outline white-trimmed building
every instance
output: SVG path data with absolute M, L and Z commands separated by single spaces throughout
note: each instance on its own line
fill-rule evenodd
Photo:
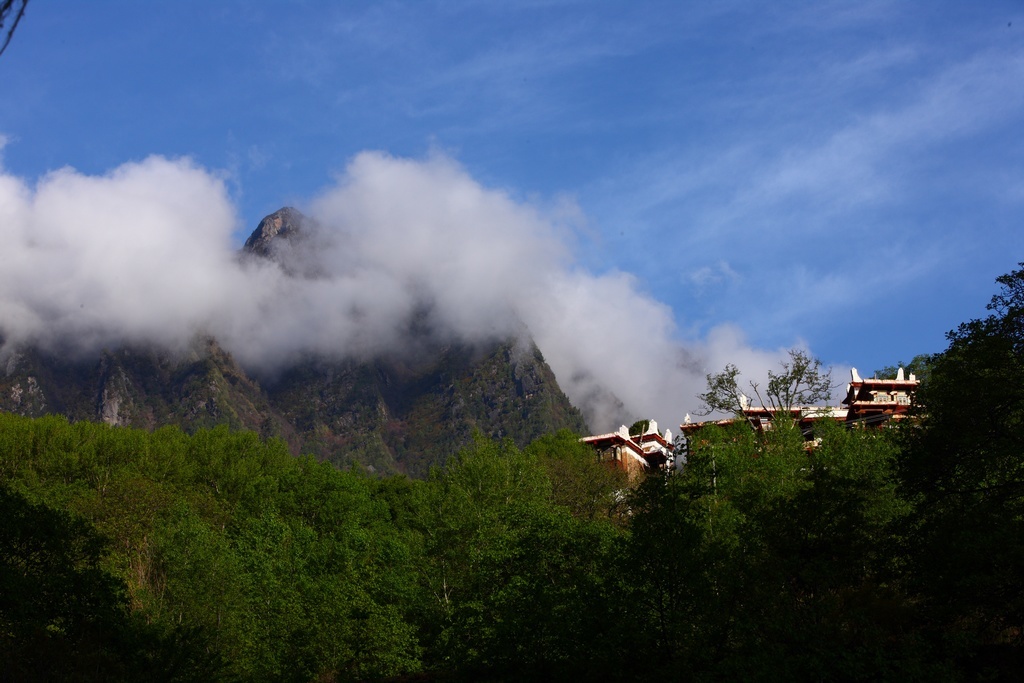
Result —
M 664 434 L 659 433 L 657 421 L 649 420 L 641 434 L 631 435 L 629 428 L 623 425 L 615 432 L 585 437 L 580 441 L 593 447 L 597 453 L 600 462 L 608 463 L 617 468 L 623 470 L 631 481 L 646 471 L 673 466 L 673 444 L 671 430 L 666 429 Z

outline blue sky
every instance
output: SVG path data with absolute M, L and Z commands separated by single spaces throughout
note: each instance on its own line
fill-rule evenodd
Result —
M 1024 259 L 1024 8 L 1017 2 L 954 3 L 834 2 L 735 3 L 621 2 L 136 2 L 33 0 L 0 66 L 2 169 L 30 185 L 63 166 L 94 177 L 151 156 L 185 158 L 223 181 L 236 215 L 235 240 L 239 244 L 262 216 L 286 204 L 307 207 L 334 185 L 361 151 L 375 150 L 399 159 L 448 158 L 479 186 L 501 192 L 522 205 L 571 214 L 571 234 L 563 235 L 575 268 L 595 275 L 631 273 L 636 291 L 671 308 L 672 336 L 685 345 L 706 345 L 713 330 L 730 325 L 750 348 L 772 350 L 803 343 L 827 363 L 869 370 L 944 347 L 944 332 L 983 312 L 997 277 Z

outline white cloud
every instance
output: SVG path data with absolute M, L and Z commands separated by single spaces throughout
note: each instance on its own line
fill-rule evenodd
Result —
M 47 175 L 33 188 L 13 176 L 0 175 L 0 240 L 5 246 L 5 266 L 0 275 L 0 322 L 4 336 L 13 341 L 61 342 L 79 347 L 94 347 L 118 342 L 158 340 L 171 347 L 179 346 L 227 306 L 238 282 L 232 282 L 230 238 L 236 216 L 220 181 L 187 161 L 152 157 L 142 162 L 127 164 L 102 177 L 85 176 L 66 168 Z
M 12 344 L 27 342 L 83 352 L 128 341 L 182 349 L 197 332 L 213 334 L 249 368 L 268 369 L 310 352 L 340 357 L 402 351 L 415 341 L 408 330 L 415 315 L 425 315 L 433 340 L 471 342 L 510 337 L 528 328 L 572 400 L 587 411 L 595 429 L 613 428 L 621 421 L 647 415 L 671 426 L 692 409 L 706 373 L 732 361 L 757 374 L 776 362 L 781 352 L 752 350 L 734 328 L 717 328 L 707 340 L 683 347 L 671 309 L 642 292 L 633 276 L 615 271 L 596 276 L 576 266 L 565 238 L 582 219 L 578 209 L 562 198 L 550 210 L 512 199 L 506 192 L 482 187 L 451 159 L 439 154 L 418 162 L 369 151 L 355 157 L 335 185 L 322 193 L 307 208 L 319 228 L 290 251 L 291 275 L 274 263 L 239 260 L 231 239 L 237 220 L 222 179 L 188 161 L 155 157 L 122 166 L 103 176 L 87 176 L 67 168 L 47 175 L 33 187 L 19 178 L 0 174 L 0 236 L 7 249 L 7 265 L 0 275 L 0 333 Z M 722 277 L 735 275 L 726 262 L 715 266 Z

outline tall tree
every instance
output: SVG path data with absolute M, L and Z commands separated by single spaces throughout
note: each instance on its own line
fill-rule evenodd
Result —
M 764 387 L 753 381 L 749 382 L 750 388 L 762 407 L 777 413 L 787 411 L 795 406 L 812 405 L 829 399 L 835 386 L 832 381 L 830 368 L 823 368 L 820 360 L 801 349 L 790 349 L 788 353 L 788 360 L 780 362 L 781 372 L 768 371 L 768 383 Z M 708 390 L 698 396 L 702 404 L 703 415 L 718 412 L 740 414 L 746 409 L 749 400 L 739 385 L 740 370 L 734 364 L 728 364 L 722 372 L 707 375 Z
M 901 361 L 894 365 L 886 366 L 875 371 L 874 376 L 878 378 L 888 378 L 892 379 L 896 378 L 899 368 L 904 368 L 906 375 L 913 374 L 921 382 L 927 381 L 931 371 L 931 365 L 933 356 L 930 354 L 920 354 L 913 357 L 909 363 L 905 363 Z
M 948 334 L 949 348 L 932 359 L 931 377 L 920 393 L 921 427 L 910 430 L 911 443 L 902 461 L 901 474 L 906 490 L 919 502 L 913 530 L 915 573 L 921 593 L 928 601 L 936 630 L 945 634 L 949 643 L 965 647 L 960 654 L 977 675 L 1007 675 L 1024 667 L 1024 508 L 1024 262 L 1021 268 L 996 279 L 1001 287 L 988 304 L 988 316 L 966 322 Z
M 646 668 L 650 678 L 712 680 L 932 680 L 943 673 L 942 663 L 916 644 L 908 601 L 892 578 L 895 566 L 892 527 L 908 510 L 893 482 L 895 447 L 888 432 L 847 429 L 839 423 L 822 423 L 817 446 L 809 451 L 797 425 L 784 420 L 761 434 L 743 424 L 707 427 L 700 434 L 681 473 L 645 482 L 629 501 L 634 518 L 624 546 L 623 570 L 636 578 L 623 588 L 629 604 L 621 610 L 627 629 L 646 649 L 634 666 Z
M 565 429 L 556 433 L 540 437 L 527 446 L 524 453 L 536 456 L 551 483 L 551 500 L 554 504 L 565 507 L 574 517 L 590 520 L 611 520 L 619 523 L 624 522 L 624 509 L 621 491 L 627 487 L 626 472 L 598 462 L 592 447 L 579 441 L 579 436 Z

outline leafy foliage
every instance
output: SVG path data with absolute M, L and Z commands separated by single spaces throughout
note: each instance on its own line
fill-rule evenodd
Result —
M 835 386 L 832 382 L 830 369 L 823 369 L 820 360 L 812 357 L 804 350 L 793 349 L 788 352 L 789 360 L 780 362 L 781 372 L 769 370 L 767 386 L 762 390 L 761 386 L 753 381 L 749 383 L 753 393 L 763 407 L 774 412 L 784 412 L 795 406 L 812 405 L 829 399 Z M 734 364 L 727 364 L 722 372 L 707 375 L 708 390 L 698 396 L 702 404 L 702 414 L 710 414 L 714 412 L 741 414 L 746 407 L 748 399 L 739 387 L 740 370 Z
M 706 392 L 697 396 L 703 407 L 700 413 L 706 415 L 716 412 L 736 414 L 741 414 L 744 408 L 745 396 L 739 388 L 738 377 L 741 371 L 732 363 L 726 365 L 722 372 L 706 375 L 708 388 Z
M 550 481 L 550 501 L 557 506 L 566 508 L 572 516 L 591 521 L 603 520 L 618 524 L 624 523 L 625 512 L 621 492 L 627 487 L 627 475 L 623 470 L 606 466 L 598 462 L 591 447 L 580 442 L 577 435 L 567 429 L 535 439 L 525 450 L 526 454 L 535 456 Z
M 920 382 L 926 383 L 930 376 L 933 357 L 931 354 L 920 354 L 915 356 L 908 364 L 901 361 L 894 365 L 884 367 L 875 371 L 874 376 L 881 379 L 895 379 L 899 368 L 904 368 L 906 375 L 914 374 Z
M 5 680 L 65 680 L 98 681 L 147 679 L 173 681 L 214 677 L 220 670 L 219 658 L 204 651 L 193 631 L 177 626 L 156 629 L 129 612 L 124 582 L 101 567 L 105 540 L 83 519 L 30 500 L 22 494 L 0 486 L 0 514 L 5 521 L 0 530 L 0 650 L 4 663 Z

